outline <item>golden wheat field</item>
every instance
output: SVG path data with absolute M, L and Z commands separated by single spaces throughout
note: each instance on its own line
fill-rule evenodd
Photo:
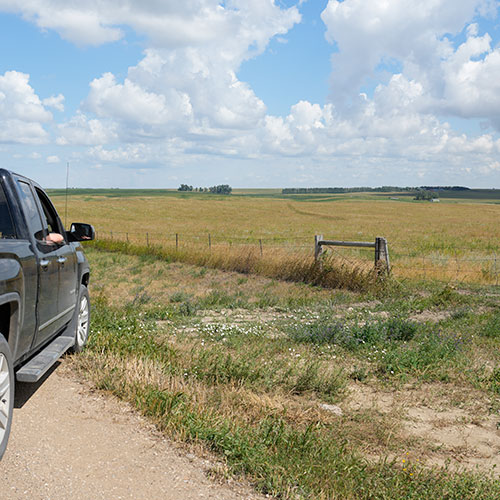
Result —
M 498 284 L 500 265 L 496 258 L 500 251 L 500 204 L 451 200 L 437 203 L 391 200 L 389 196 L 380 198 L 358 195 L 346 195 L 306 197 L 296 196 L 283 199 L 273 192 L 263 196 L 261 191 L 255 194 L 223 196 L 193 193 L 185 194 L 172 192 L 161 195 L 142 191 L 134 195 L 109 194 L 89 191 L 89 193 L 68 196 L 67 221 L 85 221 L 94 224 L 99 238 L 111 238 L 152 245 L 173 245 L 195 247 L 214 252 L 244 246 L 260 253 L 264 259 L 271 254 L 302 252 L 313 254 L 314 234 L 321 234 L 327 239 L 373 242 L 378 235 L 387 238 L 394 275 L 399 277 L 428 278 Z M 336 248 L 332 250 L 338 258 L 353 263 L 370 263 L 373 258 L 373 250 Z M 53 198 L 61 214 L 65 214 L 65 196 L 56 194 Z

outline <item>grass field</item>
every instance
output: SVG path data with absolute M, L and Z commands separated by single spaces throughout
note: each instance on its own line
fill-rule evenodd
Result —
M 198 453 L 215 456 L 220 463 L 209 472 L 218 478 L 243 477 L 268 496 L 290 500 L 377 499 L 500 499 L 500 434 L 500 298 L 494 256 L 500 250 L 499 204 L 478 201 L 452 200 L 436 204 L 379 198 L 370 194 L 283 197 L 277 192 L 241 192 L 229 197 L 168 192 L 112 192 L 77 192 L 69 196 L 68 220 L 92 222 L 104 238 L 86 246 L 92 267 L 91 293 L 94 306 L 90 342 L 83 355 L 72 357 L 75 369 L 97 387 L 131 403 L 167 435 Z M 396 278 L 374 279 L 371 252 L 338 253 L 315 266 L 311 254 L 314 233 L 330 238 L 368 241 L 382 235 L 388 239 Z M 64 196 L 55 194 L 57 207 L 64 215 Z
M 131 403 L 167 435 L 189 447 L 193 452 L 217 457 L 220 463 L 208 472 L 220 479 L 245 476 L 257 489 L 275 498 L 294 500 L 367 499 L 500 499 L 498 471 L 500 464 L 500 295 L 497 287 L 452 286 L 432 281 L 392 288 L 382 293 L 336 290 L 166 261 L 147 254 L 135 256 L 88 247 L 87 253 L 92 267 L 91 294 L 93 302 L 90 344 L 84 354 L 72 358 L 75 369 L 99 388 Z
M 212 252 L 227 253 L 238 247 L 260 252 L 261 243 L 263 259 L 296 253 L 312 255 L 314 235 L 321 234 L 330 239 L 374 241 L 377 235 L 388 239 L 394 275 L 399 278 L 436 279 L 498 284 L 500 268 L 497 256 L 500 252 L 500 205 L 497 200 L 465 199 L 447 199 L 438 204 L 412 201 L 400 194 L 356 193 L 337 195 L 282 195 L 275 190 L 239 190 L 231 196 L 178 192 L 171 190 L 70 190 L 68 206 L 68 222 L 85 220 L 94 224 L 100 238 L 125 239 L 142 244 L 153 244 L 171 247 L 178 243 L 183 250 L 208 251 L 209 235 Z M 335 254 L 338 259 L 358 265 L 372 262 L 372 251 L 336 249 Z M 63 191 L 53 191 L 52 196 L 60 212 L 64 214 L 65 197 Z

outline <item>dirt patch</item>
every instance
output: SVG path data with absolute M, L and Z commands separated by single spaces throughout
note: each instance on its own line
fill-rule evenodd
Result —
M 238 308 L 239 309 L 222 309 L 217 311 L 209 310 L 202 310 L 197 312 L 197 316 L 201 318 L 201 323 L 206 324 L 230 322 L 233 323 L 246 323 L 250 322 L 269 323 L 284 319 L 291 319 L 295 318 L 295 315 L 288 313 L 284 313 L 278 312 L 271 308 L 266 309 L 250 310 Z
M 407 418 L 404 425 L 405 430 L 412 435 L 421 439 L 426 443 L 426 451 L 422 450 L 425 462 L 429 464 L 443 466 L 449 461 L 457 466 L 471 469 L 477 466 L 481 469 L 487 471 L 496 468 L 497 473 L 500 473 L 500 431 L 498 427 L 500 415 L 473 415 L 467 411 L 457 408 L 446 411 L 437 411 L 432 408 L 419 406 L 407 408 Z
M 366 385 L 358 384 L 351 384 L 348 389 L 349 393 L 349 396 L 347 400 L 347 406 L 352 411 L 370 409 L 375 409 L 383 413 L 388 413 L 393 411 L 396 401 L 395 399 L 396 393 L 392 391 L 385 392 L 387 391 L 378 390 Z
M 436 311 L 426 310 L 419 313 L 412 315 L 409 319 L 419 322 L 429 322 L 436 323 L 448 319 L 452 316 L 452 311 Z
M 483 394 L 467 389 L 450 389 L 438 384 L 427 384 L 417 388 L 409 386 L 398 390 L 388 390 L 378 389 L 361 384 L 352 384 L 349 388 L 349 397 L 344 415 L 365 410 L 374 410 L 383 415 L 391 415 L 399 420 L 400 443 L 407 446 L 400 454 L 410 460 L 428 465 L 449 466 L 456 469 L 465 468 L 469 469 L 478 468 L 482 471 L 500 473 L 500 413 L 490 413 L 490 406 Z

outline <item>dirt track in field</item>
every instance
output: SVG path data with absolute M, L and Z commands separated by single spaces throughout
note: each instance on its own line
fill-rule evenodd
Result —
M 207 477 L 206 471 L 215 465 L 179 449 L 162 437 L 127 405 L 96 393 L 78 382 L 63 360 L 40 384 L 17 383 L 13 425 L 7 452 L 0 463 L 1 499 L 58 500 L 97 500 L 140 499 L 155 500 L 185 500 L 198 499 L 237 500 L 263 498 L 242 485 L 216 483 Z

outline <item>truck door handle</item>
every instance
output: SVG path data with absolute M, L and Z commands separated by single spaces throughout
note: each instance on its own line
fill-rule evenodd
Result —
M 67 258 L 66 257 L 62 257 L 62 256 L 58 258 L 58 263 L 62 264 L 63 266 L 64 264 L 67 260 Z
M 40 267 L 45 271 L 47 270 L 50 262 L 48 259 L 41 259 L 40 262 Z

